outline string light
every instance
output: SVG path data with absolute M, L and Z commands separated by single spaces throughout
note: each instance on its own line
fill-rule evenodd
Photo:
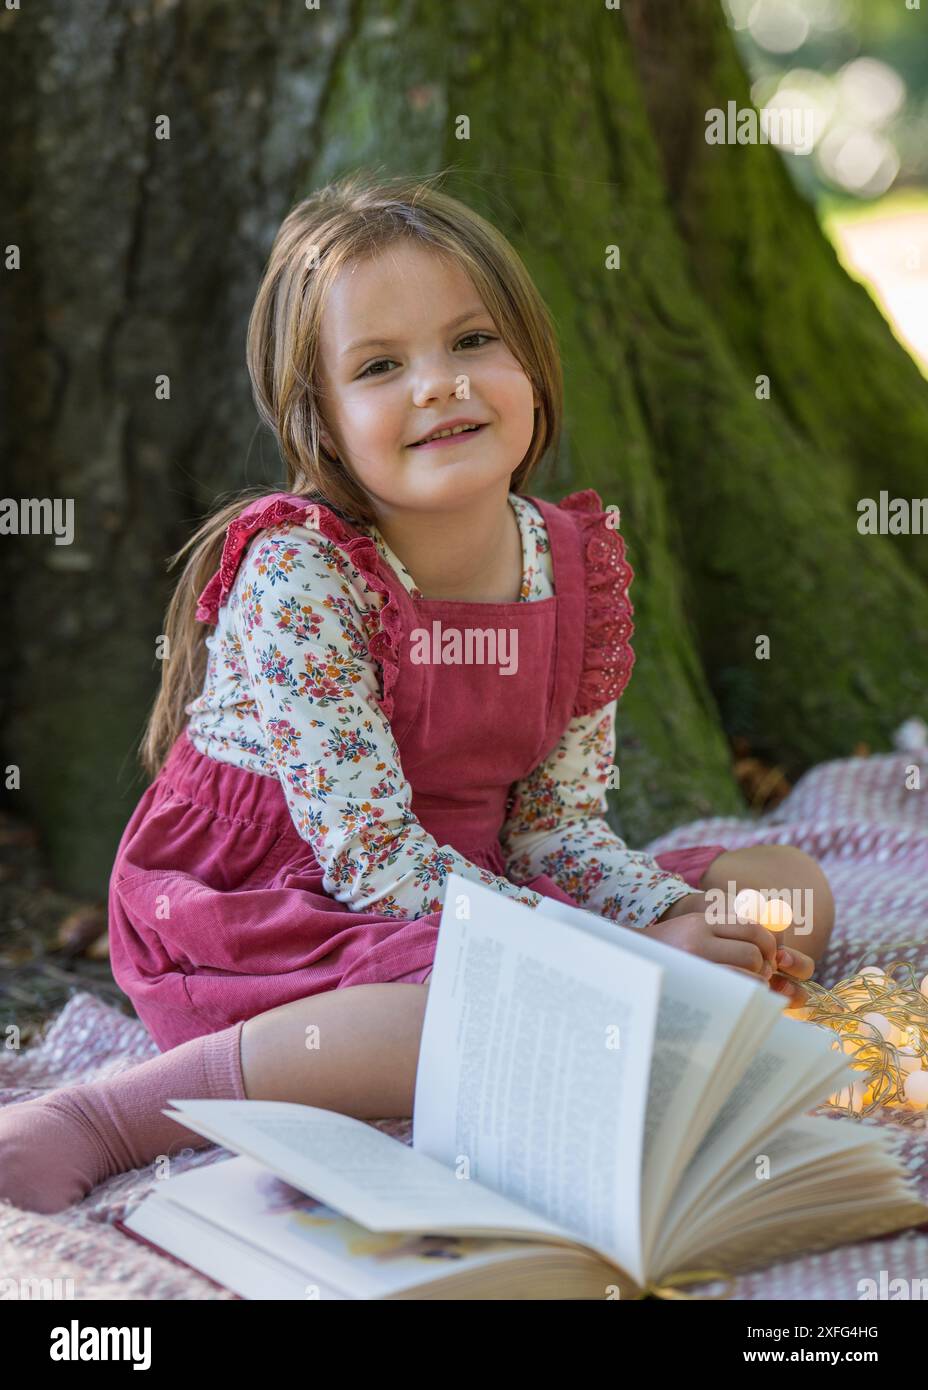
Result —
M 868 966 L 826 989 L 811 980 L 801 982 L 808 998 L 804 1006 L 785 1010 L 786 1015 L 829 1028 L 837 1034 L 833 1046 L 849 1056 L 849 1065 L 863 1077 L 829 1096 L 827 1103 L 842 1113 L 861 1117 L 885 1108 L 893 1111 L 899 1122 L 924 1124 L 928 1101 L 928 974 L 920 979 L 911 962 L 899 960 L 883 968 Z
M 793 923 L 792 910 L 788 902 L 776 896 L 764 897 L 757 889 L 747 888 L 739 891 L 733 902 L 734 911 L 739 917 L 756 922 L 774 932 L 784 931 Z

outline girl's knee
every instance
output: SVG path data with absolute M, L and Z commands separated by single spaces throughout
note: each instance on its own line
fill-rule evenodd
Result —
M 793 895 L 800 905 L 803 920 L 813 917 L 817 930 L 829 933 L 834 923 L 835 904 L 830 884 L 818 860 L 812 855 L 796 846 L 779 844 L 752 847 L 760 859 L 757 868 L 758 876 L 762 881 L 753 882 L 750 886 Z
M 748 887 L 773 893 L 791 895 L 795 906 L 794 918 L 801 917 L 804 924 L 811 915 L 818 932 L 829 933 L 833 925 L 835 908 L 832 891 L 826 875 L 816 858 L 797 846 L 776 844 L 749 846 L 742 849 L 727 851 L 713 862 L 704 882 L 717 889 L 733 882 L 737 890 Z
M 769 847 L 781 851 L 783 874 L 788 880 L 788 885 L 810 890 L 814 896 L 816 912 L 824 916 L 833 915 L 834 901 L 830 883 L 818 860 L 807 852 L 795 846 L 786 845 Z

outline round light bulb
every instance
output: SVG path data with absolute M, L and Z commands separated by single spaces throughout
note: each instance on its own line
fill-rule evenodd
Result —
M 762 903 L 760 895 L 755 889 L 747 888 L 739 891 L 733 900 L 733 907 L 736 917 L 750 921 L 758 921 Z
M 739 891 L 732 904 L 736 915 L 739 919 L 755 922 L 766 927 L 772 931 L 784 931 L 792 924 L 792 912 L 789 904 L 784 900 L 776 897 L 767 899 L 757 890 L 752 888 L 746 888 Z
M 873 990 L 884 987 L 886 980 L 884 973 L 879 967 L 865 967 L 843 988 L 842 993 L 845 998 L 851 1001 L 857 1002 L 869 1000 L 872 996 Z
M 762 903 L 760 922 L 771 931 L 778 932 L 786 930 L 792 923 L 793 918 L 791 907 L 785 900 L 778 898 L 771 898 Z
M 878 1012 L 873 1011 L 867 1013 L 862 1016 L 862 1021 L 873 1025 L 884 1040 L 890 1040 L 890 1038 L 893 1026 L 885 1016 Z
M 928 1071 L 919 1070 L 911 1072 L 907 1077 L 904 1086 L 905 1099 L 911 1104 L 919 1108 L 928 1107 Z
M 845 1108 L 849 1108 L 856 1113 L 860 1111 L 866 1099 L 867 1089 L 866 1082 L 854 1082 L 850 1087 L 846 1087 L 828 1097 L 829 1104 Z

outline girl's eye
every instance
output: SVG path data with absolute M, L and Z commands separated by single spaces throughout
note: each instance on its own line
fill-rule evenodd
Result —
M 483 338 L 490 342 L 495 340 L 492 336 L 481 331 L 476 331 L 467 335 L 459 341 L 464 343 L 467 339 L 478 338 Z
M 378 359 L 362 371 L 358 379 L 362 379 L 370 375 L 376 376 L 385 374 L 385 373 L 373 370 L 382 364 L 393 361 L 393 359 Z M 481 338 L 489 342 L 495 341 L 492 335 L 480 331 L 476 331 L 466 335 L 458 340 L 458 345 L 472 339 Z M 477 344 L 478 347 L 484 344 Z
M 362 379 L 369 375 L 381 375 L 385 373 L 373 372 L 373 368 L 378 367 L 383 362 L 391 361 L 391 359 L 379 359 L 379 360 L 371 364 L 360 374 L 359 379 Z

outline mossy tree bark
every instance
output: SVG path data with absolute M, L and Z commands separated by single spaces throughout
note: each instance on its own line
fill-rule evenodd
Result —
M 567 373 L 565 448 L 533 489 L 551 498 L 588 485 L 619 506 L 635 579 L 637 665 L 619 713 L 621 783 L 611 814 L 633 845 L 691 816 L 740 810 L 726 734 L 741 733 L 793 775 L 815 761 L 848 753 L 859 738 L 881 748 L 897 721 L 923 709 L 928 679 L 928 560 L 919 538 L 859 536 L 855 501 L 883 489 L 915 497 L 928 434 L 928 391 L 865 292 L 847 278 L 770 146 L 706 146 L 705 109 L 750 97 L 717 0 L 630 0 L 618 11 L 598 3 L 437 6 L 427 0 L 335 0 L 317 10 L 219 0 L 125 8 L 51 1 L 0 16 L 0 75 L 9 94 L 7 140 L 10 197 L 4 242 L 20 246 L 23 265 L 4 284 L 19 327 L 3 383 L 10 496 L 74 498 L 78 532 L 71 548 L 38 536 L 4 539 L 1 554 L 13 597 L 5 655 L 4 763 L 21 767 L 22 791 L 7 800 L 39 823 L 61 886 L 101 894 L 120 832 L 144 785 L 133 751 L 158 681 L 155 644 L 170 586 L 163 563 L 221 492 L 281 478 L 272 443 L 258 436 L 244 363 L 244 324 L 275 229 L 294 200 L 358 164 L 393 173 L 456 167 L 444 187 L 486 213 L 518 247 L 555 314 Z M 171 400 L 155 399 L 155 376 L 170 375 Z M 157 116 L 170 116 L 170 141 L 154 138 Z M 755 659 L 757 635 L 770 636 L 770 660 Z M 757 375 L 770 377 L 771 400 L 756 399 Z M 621 268 L 605 268 L 615 245 Z

